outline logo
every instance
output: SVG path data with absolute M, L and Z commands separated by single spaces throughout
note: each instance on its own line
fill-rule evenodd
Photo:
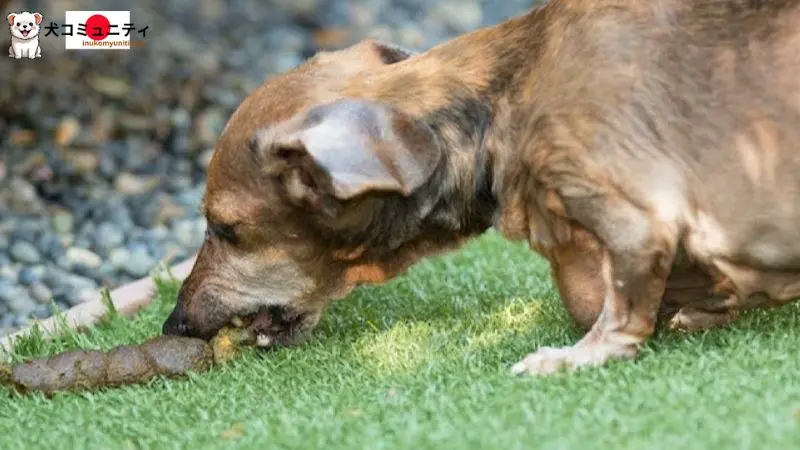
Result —
M 86 49 L 120 49 L 129 50 L 131 46 L 131 32 L 145 33 L 138 31 L 130 19 L 130 11 L 65 11 L 65 22 L 61 27 L 61 34 L 65 39 L 65 49 L 69 50 Z
M 11 36 L 11 45 L 9 48 L 9 57 L 17 59 L 27 58 L 32 59 L 41 58 L 41 49 L 39 45 L 39 37 L 40 27 L 43 17 L 40 13 L 21 12 L 8 14 L 7 19 Z

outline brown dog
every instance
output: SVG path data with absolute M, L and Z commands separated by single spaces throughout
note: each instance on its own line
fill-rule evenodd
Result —
M 574 347 L 540 349 L 513 367 L 516 372 L 537 373 L 602 364 L 612 358 L 633 357 L 653 331 L 659 311 L 669 314 L 682 307 L 671 323 L 692 328 L 726 323 L 740 309 L 785 303 L 800 295 L 800 232 L 796 231 L 800 160 L 800 77 L 800 34 L 793 26 L 800 18 L 800 0 L 751 1 L 649 0 L 555 0 L 501 25 L 456 38 L 423 54 L 373 68 L 324 76 L 325 55 L 266 85 L 242 104 L 223 133 L 211 167 L 204 205 L 210 233 L 164 332 L 208 336 L 236 316 L 268 308 L 262 322 L 268 340 L 289 343 L 315 325 L 327 304 L 360 283 L 385 281 L 425 256 L 453 248 L 494 225 L 510 239 L 525 239 L 552 263 L 558 286 L 572 315 L 590 331 Z

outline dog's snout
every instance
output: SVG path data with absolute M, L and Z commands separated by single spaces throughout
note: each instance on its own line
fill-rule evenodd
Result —
M 162 331 L 163 335 L 182 336 L 186 336 L 190 335 L 190 331 L 188 316 L 181 300 L 179 299 L 174 309 L 163 324 Z

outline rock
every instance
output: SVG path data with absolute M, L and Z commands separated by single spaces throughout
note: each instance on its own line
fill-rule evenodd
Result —
M 0 197 L 7 195 L 6 202 L 10 210 L 22 213 L 33 213 L 38 214 L 44 211 L 44 204 L 38 195 L 34 186 L 22 177 L 12 176 L 8 181 L 8 188 L 0 192 Z M 0 198 L 0 203 L 2 203 L 2 198 Z
M 18 315 L 25 316 L 31 314 L 38 304 L 29 296 L 25 289 L 19 286 L 12 286 L 14 287 L 0 291 L 0 301 L 4 302 L 10 311 Z
M 117 170 L 117 164 L 112 154 L 108 152 L 103 152 L 99 158 L 98 171 L 100 175 L 107 179 L 112 179 L 116 176 Z
M 138 176 L 127 172 L 123 172 L 116 176 L 114 184 L 115 189 L 124 195 L 137 195 L 152 191 L 160 182 L 159 177 L 148 177 Z
M 31 144 L 36 141 L 37 137 L 36 132 L 32 130 L 23 129 L 19 130 L 15 130 L 10 133 L 10 139 L 13 145 L 20 146 L 27 146 Z
M 124 248 L 118 248 L 113 250 L 112 250 L 109 256 L 109 259 L 112 265 L 121 270 L 126 262 L 130 259 L 131 256 L 129 251 Z
M 66 254 L 67 258 L 72 265 L 82 265 L 91 269 L 98 268 L 102 263 L 101 257 L 88 249 L 76 247 L 67 248 Z
M 30 295 L 34 300 L 40 304 L 48 304 L 53 298 L 53 294 L 51 289 L 47 287 L 44 283 L 39 282 L 32 284 L 29 288 Z
M 94 300 L 98 295 L 98 291 L 95 289 L 78 289 L 71 295 L 70 295 L 68 299 L 71 306 L 76 306 L 83 303 Z
M 39 304 L 33 312 L 34 317 L 38 319 L 46 319 L 52 315 L 49 305 L 45 304 Z
M 474 1 L 453 0 L 437 1 L 431 11 L 431 15 L 445 24 L 456 33 L 465 33 L 471 31 L 480 26 L 483 18 L 483 11 L 479 4 Z
M 149 131 L 154 125 L 152 120 L 150 117 L 133 114 L 120 114 L 119 119 L 119 125 L 129 132 L 142 132 Z
M 25 241 L 18 241 L 11 245 L 9 252 L 13 259 L 24 264 L 38 264 L 41 260 L 41 255 L 35 246 L 29 242 Z
M 86 174 L 94 172 L 97 170 L 100 164 L 100 158 L 96 153 L 89 151 L 72 151 L 65 154 L 65 159 L 79 174 Z
M 211 160 L 214 154 L 215 148 L 210 148 L 200 153 L 197 158 L 197 162 L 202 169 L 207 170 Z
M 43 282 L 55 292 L 56 289 L 78 289 L 82 288 L 93 289 L 97 288 L 96 282 L 88 278 L 70 273 L 62 269 L 54 267 L 48 267 L 43 278 Z
M 60 258 L 65 257 L 66 251 L 64 244 L 59 236 L 53 233 L 45 232 L 38 238 L 38 246 L 42 254 L 51 261 L 56 261 Z
M 23 285 L 30 286 L 38 282 L 39 282 L 44 271 L 44 266 L 36 266 L 32 267 L 24 267 L 19 271 L 17 279 Z
M 185 175 L 177 175 L 168 178 L 165 183 L 164 187 L 166 191 L 172 194 L 178 194 L 191 188 L 193 184 L 191 178 Z
M 308 15 L 314 13 L 318 6 L 319 0 L 274 0 L 274 6 L 276 10 L 285 11 L 293 15 Z
M 177 203 L 174 199 L 169 196 L 164 195 L 159 198 L 159 206 L 157 220 L 158 223 L 163 223 L 171 221 L 171 220 L 185 216 L 186 212 L 184 208 Z
M 191 123 L 191 116 L 187 110 L 183 108 L 178 108 L 173 111 L 171 116 L 172 126 L 177 129 L 183 129 L 185 130 L 189 128 Z
M 205 233 L 205 225 L 195 220 L 184 219 L 182 220 L 175 221 L 172 227 L 172 233 L 175 237 L 176 240 L 180 245 L 191 248 L 197 248 L 202 244 Z
M 13 281 L 18 281 L 18 274 L 20 270 L 18 265 L 13 265 L 9 264 L 9 265 L 0 266 L 0 275 L 1 275 Z
M 112 250 L 121 246 L 124 244 L 125 236 L 123 230 L 115 224 L 110 222 L 102 222 L 97 228 L 93 237 L 93 248 L 101 254 L 104 255 L 108 255 Z
M 68 212 L 62 211 L 57 213 L 53 216 L 51 220 L 52 224 L 52 228 L 58 233 L 63 235 L 71 233 L 73 229 L 74 225 L 74 216 Z
M 131 92 L 131 86 L 129 82 L 123 78 L 108 76 L 96 75 L 89 78 L 88 83 L 94 90 L 104 95 L 114 99 L 124 99 Z
M 36 241 L 41 235 L 40 231 L 38 227 L 32 223 L 27 221 L 21 221 L 17 227 L 10 233 L 10 240 L 13 242 L 23 241 L 32 242 Z
M 85 274 L 86 276 L 91 278 L 96 281 L 101 285 L 114 285 L 118 282 L 117 278 L 117 269 L 110 261 L 106 261 L 98 268 L 93 270 L 89 273 Z
M 198 118 L 196 123 L 195 134 L 201 145 L 207 146 L 215 143 L 221 131 L 225 124 L 225 116 L 222 111 L 216 108 L 210 108 L 203 112 Z
M 81 129 L 81 123 L 73 116 L 66 116 L 58 125 L 54 134 L 54 142 L 60 147 L 66 147 L 73 143 L 80 133 Z
M 126 273 L 131 276 L 138 278 L 146 276 L 149 272 L 157 263 L 147 252 L 138 250 L 130 253 L 130 257 L 122 263 L 121 269 Z
M 129 230 L 134 227 L 134 222 L 131 216 L 131 212 L 129 211 L 127 205 L 123 204 L 110 210 L 108 216 L 107 215 L 108 222 L 112 223 L 114 227 L 118 228 L 118 230 L 124 234 Z
M 315 31 L 312 36 L 314 46 L 323 49 L 333 49 L 342 47 L 348 44 L 351 39 L 351 30 L 345 26 L 341 28 L 325 28 Z
M 149 193 L 136 196 L 129 196 L 128 203 L 134 224 L 143 228 L 149 228 L 155 225 L 158 221 L 159 209 L 159 205 L 156 193 Z

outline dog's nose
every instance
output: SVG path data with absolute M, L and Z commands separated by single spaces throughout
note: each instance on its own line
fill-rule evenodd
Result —
M 174 309 L 170 314 L 162 326 L 162 334 L 174 336 L 187 336 L 190 334 L 190 330 L 188 320 L 188 316 L 183 306 L 183 302 L 179 300 Z

